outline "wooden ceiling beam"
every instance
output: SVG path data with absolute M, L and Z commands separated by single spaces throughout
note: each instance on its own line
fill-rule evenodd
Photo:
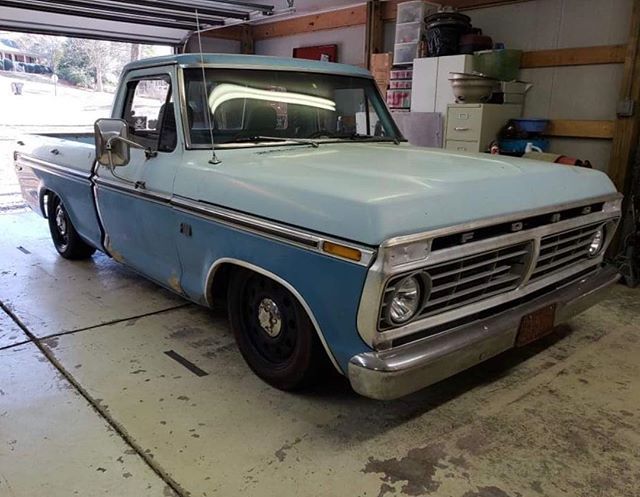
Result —
M 359 5 L 354 7 L 325 12 L 317 14 L 308 15 L 267 23 L 254 25 L 254 38 L 258 40 L 292 35 L 307 32 L 319 31 L 340 28 L 365 25 L 367 20 L 367 10 L 366 5 Z
M 202 37 L 206 37 L 220 39 L 226 39 L 231 40 L 242 41 L 244 34 L 243 25 L 236 25 L 210 30 L 204 31 L 201 33 Z

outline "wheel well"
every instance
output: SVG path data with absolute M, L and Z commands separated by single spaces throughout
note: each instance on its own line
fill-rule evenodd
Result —
M 302 306 L 313 326 L 327 356 L 335 368 L 340 374 L 344 374 L 325 340 L 321 330 L 311 310 L 306 303 L 301 295 L 288 283 L 284 280 L 280 280 L 276 275 L 257 267 L 243 264 L 242 261 L 234 261 L 232 260 L 219 263 L 212 268 L 213 273 L 210 274 L 206 296 L 206 300 L 211 307 L 218 305 L 221 301 L 226 303 L 228 286 L 231 280 L 231 276 L 237 271 L 245 271 L 254 272 L 262 275 L 275 281 L 289 290 L 293 296 Z
M 226 301 L 228 288 L 232 273 L 239 270 L 243 270 L 242 266 L 229 262 L 225 262 L 216 267 L 208 287 L 206 298 L 210 305 L 216 305 L 216 303 Z
M 44 217 L 44 218 L 48 218 L 48 209 L 49 199 L 50 195 L 55 195 L 55 193 L 45 188 L 40 190 L 39 200 L 40 204 L 40 209 Z

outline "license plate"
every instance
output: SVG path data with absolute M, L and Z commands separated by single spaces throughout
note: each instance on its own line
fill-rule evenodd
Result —
M 552 304 L 524 316 L 521 320 L 516 340 L 516 346 L 520 347 L 535 341 L 549 334 L 553 331 L 554 327 L 556 304 Z

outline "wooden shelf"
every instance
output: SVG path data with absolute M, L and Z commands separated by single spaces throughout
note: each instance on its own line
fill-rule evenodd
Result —
M 524 52 L 521 64 L 521 68 L 537 68 L 567 66 L 607 64 L 611 64 L 624 63 L 625 59 L 626 49 L 626 45 L 611 45 L 607 46 L 586 47 Z
M 612 139 L 614 135 L 615 122 L 611 120 L 551 120 L 546 136 L 555 137 L 589 138 L 594 139 Z

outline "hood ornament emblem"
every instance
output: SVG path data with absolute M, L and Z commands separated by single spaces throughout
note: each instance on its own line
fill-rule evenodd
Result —
M 468 233 L 463 233 L 461 236 L 461 243 L 463 244 L 473 240 L 474 236 L 474 232 L 466 232 Z

